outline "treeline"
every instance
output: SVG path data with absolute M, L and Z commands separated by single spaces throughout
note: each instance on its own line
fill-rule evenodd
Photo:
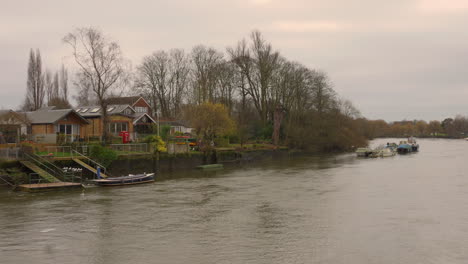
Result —
M 234 123 L 233 129 L 216 135 L 217 138 L 226 138 L 233 142 L 242 144 L 252 140 L 265 141 L 302 149 L 322 151 L 342 151 L 366 144 L 367 140 L 361 125 L 359 111 L 348 101 L 341 99 L 333 89 L 331 82 L 324 72 L 309 68 L 297 62 L 291 61 L 284 57 L 268 43 L 258 31 L 252 32 L 249 37 L 222 51 L 201 45 L 187 51 L 181 49 L 159 50 L 144 57 L 141 63 L 132 72 L 117 42 L 109 39 L 99 30 L 92 28 L 79 28 L 65 36 L 64 42 L 70 46 L 78 69 L 74 80 L 78 104 L 85 105 L 94 102 L 106 110 L 106 99 L 118 93 L 122 87 L 131 87 L 131 95 L 143 94 L 156 111 L 153 115 L 169 119 L 190 119 L 194 114 L 189 112 L 196 106 L 211 104 L 222 104 Z
M 425 137 L 464 138 L 468 136 L 468 117 L 459 115 L 454 118 L 447 118 L 442 121 L 433 121 L 427 122 L 423 120 L 403 121 L 392 122 L 388 123 L 383 120 L 375 120 L 357 119 L 356 122 L 360 123 L 361 133 L 370 139 L 381 137 L 406 137 L 410 136 Z
M 236 124 L 236 130 L 230 138 L 242 143 L 252 139 L 273 140 L 273 143 L 285 144 L 295 148 L 312 149 L 323 151 L 342 150 L 367 143 L 365 139 L 360 133 L 355 120 L 360 114 L 349 101 L 342 101 L 333 89 L 330 81 L 324 72 L 310 69 L 299 63 L 290 61 L 284 57 L 267 42 L 258 31 L 253 31 L 247 40 L 242 40 L 224 52 L 201 45 L 195 47 L 189 52 L 179 49 L 157 51 L 143 58 L 143 62 L 137 66 L 135 86 L 148 98 L 155 109 L 159 109 L 162 116 L 168 118 L 183 118 L 187 116 L 184 112 L 184 105 L 200 105 L 206 103 L 217 103 L 225 106 L 229 114 Z

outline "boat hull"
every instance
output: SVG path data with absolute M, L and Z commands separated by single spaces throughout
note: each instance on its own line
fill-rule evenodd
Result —
M 150 173 L 152 174 L 146 174 L 134 175 L 118 177 L 94 180 L 93 183 L 99 186 L 107 187 L 112 186 L 118 186 L 129 185 L 142 184 L 147 183 L 154 182 L 154 173 Z

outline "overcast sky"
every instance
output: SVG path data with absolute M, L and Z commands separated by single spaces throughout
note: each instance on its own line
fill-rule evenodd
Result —
M 1 0 L 0 23 L 0 108 L 17 108 L 24 99 L 28 56 L 30 48 L 40 49 L 44 65 L 51 70 L 57 70 L 62 63 L 70 69 L 74 67 L 69 48 L 61 41 L 64 35 L 77 27 L 90 26 L 98 28 L 120 44 L 125 56 L 136 66 L 144 56 L 161 49 L 182 48 L 188 51 L 197 44 L 203 44 L 224 51 L 226 47 L 232 46 L 255 29 L 260 30 L 268 41 L 287 58 L 328 73 L 336 91 L 343 97 L 352 101 L 366 118 L 391 120 L 414 119 L 438 120 L 458 114 L 468 115 L 468 0 L 314 0 L 239 0 L 235 1 L 211 0 L 167 0 L 100 1 L 92 0 L 68 1 L 45 0 L 41 1 Z

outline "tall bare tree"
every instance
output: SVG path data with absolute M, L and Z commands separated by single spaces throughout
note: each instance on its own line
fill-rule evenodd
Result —
M 144 58 L 142 64 L 137 68 L 138 76 L 137 84 L 141 89 L 142 92 L 148 96 L 154 109 L 160 109 L 162 116 L 168 118 L 174 118 L 180 114 L 180 107 L 182 103 L 185 89 L 189 80 L 189 69 L 188 60 L 183 50 L 174 49 L 169 52 L 161 51 L 156 52 L 151 55 Z
M 104 131 L 103 136 L 103 143 L 108 143 L 109 137 L 107 129 L 108 125 L 107 100 L 118 87 L 119 82 L 125 77 L 125 62 L 120 47 L 118 43 L 107 38 L 100 30 L 90 27 L 78 28 L 64 37 L 64 42 L 70 45 L 74 59 L 79 66 L 81 77 L 84 78 L 89 85 L 101 108 Z
M 224 64 L 223 54 L 213 49 L 200 45 L 192 48 L 191 57 L 193 66 L 192 75 L 192 88 L 193 96 L 192 100 L 197 104 L 201 104 L 207 102 L 216 103 L 216 92 L 218 81 L 219 67 Z
M 31 48 L 30 53 L 28 67 L 27 83 L 27 87 L 26 98 L 23 106 L 24 110 L 34 111 L 40 109 L 44 104 L 44 100 L 46 93 L 44 85 L 44 76 L 42 70 L 42 62 L 40 52 L 38 49 L 35 53 Z
M 44 83 L 46 91 L 47 97 L 47 102 L 49 102 L 54 98 L 54 94 L 53 79 L 52 74 L 50 70 L 46 70 L 45 74 L 44 75 Z
M 270 103 L 268 99 L 271 92 L 272 82 L 275 71 L 278 67 L 280 57 L 278 52 L 274 51 L 271 45 L 265 41 L 259 31 L 253 31 L 251 34 L 251 47 L 247 49 L 247 45 L 245 41 L 240 42 L 235 49 L 229 49 L 228 51 L 231 56 L 231 60 L 236 64 L 240 71 L 247 81 L 246 91 L 250 95 L 261 120 L 264 125 L 267 123 L 268 117 L 268 111 L 271 110 Z
M 63 63 L 59 73 L 60 94 L 63 99 L 63 100 L 68 102 L 68 72 Z

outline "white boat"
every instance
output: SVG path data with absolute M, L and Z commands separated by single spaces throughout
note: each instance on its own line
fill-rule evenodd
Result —
M 355 152 L 357 155 L 357 157 L 369 157 L 373 152 L 374 151 L 370 148 L 358 148 Z
M 395 151 L 394 151 L 390 148 L 379 148 L 381 149 L 377 149 L 369 156 L 374 157 L 389 157 L 394 156 L 396 155 Z

